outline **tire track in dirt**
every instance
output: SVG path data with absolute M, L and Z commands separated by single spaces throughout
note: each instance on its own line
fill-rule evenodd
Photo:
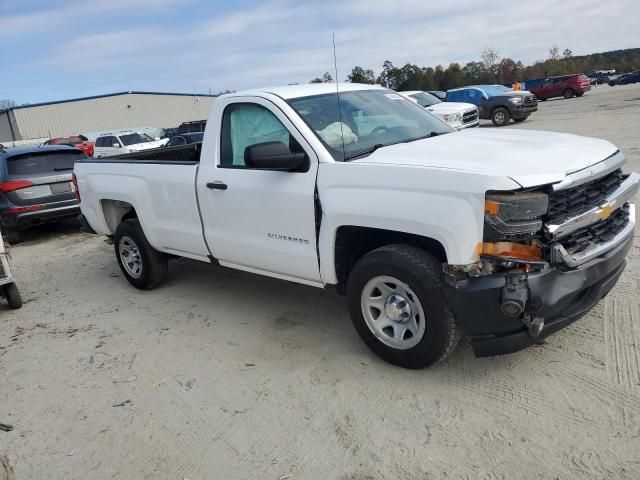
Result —
M 640 334 L 636 323 L 640 320 L 640 304 L 616 299 L 608 299 L 605 304 L 607 320 L 605 324 L 605 334 L 606 356 L 607 377 L 629 392 L 637 392 L 640 388 L 640 356 L 638 352 L 640 345 Z

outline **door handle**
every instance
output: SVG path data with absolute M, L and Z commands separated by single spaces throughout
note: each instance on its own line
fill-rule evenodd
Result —
M 206 184 L 207 188 L 212 189 L 225 190 L 229 187 L 224 182 L 218 181 L 214 181 L 216 182 L 209 182 Z

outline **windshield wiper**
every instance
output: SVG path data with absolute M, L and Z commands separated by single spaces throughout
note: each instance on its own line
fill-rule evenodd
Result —
M 347 161 L 364 155 L 372 153 L 378 149 L 383 147 L 387 145 L 381 144 L 375 144 L 373 146 L 363 150 L 347 155 L 344 156 L 344 161 Z
M 406 140 L 401 143 L 408 143 L 419 140 L 428 138 L 435 137 L 440 135 L 440 133 L 435 131 L 433 131 L 428 134 L 418 137 Z

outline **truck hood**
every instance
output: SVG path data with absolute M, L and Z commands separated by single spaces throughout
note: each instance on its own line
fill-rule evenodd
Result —
M 427 107 L 426 109 L 431 112 L 438 115 L 451 114 L 460 113 L 477 108 L 473 104 L 457 102 L 443 102 Z
M 569 174 L 584 169 L 605 159 L 616 152 L 617 148 L 608 141 L 575 135 L 542 131 L 506 129 L 482 129 L 466 130 L 408 143 L 387 146 L 377 150 L 367 157 L 352 161 L 360 163 L 400 165 L 461 170 L 511 178 L 525 188 L 559 182 Z

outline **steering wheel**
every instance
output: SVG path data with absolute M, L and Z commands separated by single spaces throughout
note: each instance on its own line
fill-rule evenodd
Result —
M 388 131 L 389 129 L 388 127 L 384 126 L 377 126 L 379 127 L 375 127 L 369 134 L 370 135 L 374 134 L 380 131 Z

